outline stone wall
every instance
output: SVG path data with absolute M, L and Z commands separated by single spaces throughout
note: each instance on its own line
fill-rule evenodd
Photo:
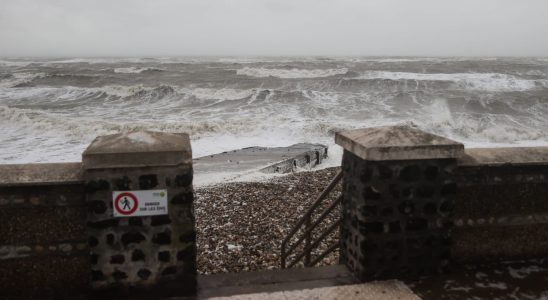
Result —
M 87 298 L 117 298 L 121 296 L 152 296 L 178 296 L 194 294 L 196 287 L 196 233 L 194 225 L 192 180 L 193 176 L 190 143 L 187 135 L 152 132 L 136 132 L 97 138 L 84 153 L 83 163 L 0 165 L 0 299 L 46 298 L 50 299 L 82 297 Z M 113 217 L 113 192 L 159 190 L 167 197 L 166 212 L 148 216 L 131 216 Z M 139 199 L 146 203 L 147 199 Z
M 194 199 L 192 185 L 193 177 L 192 160 L 189 137 L 185 134 L 164 133 L 143 131 L 139 132 L 117 134 L 99 137 L 93 141 L 83 154 L 83 163 L 86 199 L 89 206 L 87 217 L 87 230 L 91 252 L 91 287 L 95 292 L 131 296 L 143 296 L 148 294 L 152 297 L 162 296 L 166 297 L 188 295 L 195 293 L 196 287 L 196 236 L 193 203 Z M 113 194 L 119 192 L 134 197 L 133 210 L 127 214 L 116 216 L 113 205 Z M 141 213 L 141 209 L 147 210 L 145 203 L 155 205 L 160 199 L 166 200 L 165 206 L 161 206 L 161 211 L 156 209 L 149 215 Z M 149 190 L 160 198 L 137 198 L 136 193 Z
M 469 149 L 464 157 L 460 158 L 457 175 L 458 191 L 458 200 L 455 209 L 455 228 L 453 234 L 454 243 L 452 251 L 455 260 L 462 262 L 473 262 L 506 259 L 517 259 L 543 257 L 548 257 L 548 148 L 513 148 Z
M 159 287 L 170 296 L 194 292 L 196 276 L 196 250 L 193 205 L 191 152 L 188 138 L 172 134 L 140 133 L 135 135 L 114 135 L 101 140 L 94 151 L 88 151 L 83 163 L 0 165 L 0 298 L 64 298 L 93 289 L 120 288 L 124 291 Z M 407 129 L 398 128 L 349 135 L 346 145 L 354 151 L 345 150 L 343 162 L 344 181 L 343 220 L 341 235 L 343 261 L 363 279 L 390 277 L 395 274 L 416 275 L 443 271 L 449 261 L 462 262 L 548 257 L 548 148 L 470 149 L 462 152 L 458 144 L 445 143 L 442 150 L 435 148 L 445 140 L 435 136 L 423 136 L 415 130 L 411 132 L 412 140 L 420 145 L 419 159 L 412 159 L 414 147 L 408 145 L 398 146 L 394 141 L 407 135 Z M 169 215 L 114 218 L 112 214 L 112 191 L 166 189 L 169 196 Z M 366 139 L 377 138 L 377 146 L 354 143 L 362 137 Z M 433 143 L 434 151 L 429 152 L 423 141 Z M 124 153 L 128 148 L 134 153 Z
M 88 287 L 89 260 L 89 251 L 86 234 L 86 209 L 84 189 L 81 177 L 81 163 L 63 163 L 59 164 L 0 165 L 0 298 L 31 298 L 38 297 L 65 298 L 75 292 L 81 292 Z
M 471 263 L 517 259 L 548 258 L 548 147 L 522 148 L 465 149 L 456 142 L 412 128 L 399 126 L 376 127 L 337 133 L 336 140 L 345 150 L 343 158 L 343 188 L 341 242 L 342 261 L 362 280 L 411 277 L 442 272 L 450 268 L 451 263 Z
M 344 174 L 342 211 L 343 215 L 343 223 L 341 232 L 342 250 L 346 264 L 363 280 L 398 277 L 404 274 L 408 276 L 417 276 L 441 272 L 448 266 L 450 257 L 452 215 L 456 194 L 456 185 L 453 178 L 456 168 L 456 160 L 450 159 L 411 161 L 366 161 L 345 150 L 343 157 L 343 170 Z
M 107 292 L 126 293 L 131 292 L 127 287 L 139 288 L 139 293 L 150 292 L 159 295 L 163 294 L 167 296 L 189 294 L 195 292 L 196 268 L 196 232 L 194 226 L 192 179 L 192 168 L 188 166 L 167 172 L 160 168 L 148 168 L 132 169 L 130 173 L 122 170 L 95 170 L 86 176 L 86 193 L 89 200 L 88 223 L 87 223 L 91 253 L 91 284 L 95 289 L 112 288 Z M 169 215 L 119 218 L 113 218 L 112 191 L 150 190 L 151 189 L 166 189 L 169 199 Z

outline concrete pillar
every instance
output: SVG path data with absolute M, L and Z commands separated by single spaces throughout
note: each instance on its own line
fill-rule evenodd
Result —
M 362 281 L 380 279 L 410 277 L 441 272 L 446 270 L 451 258 L 450 248 L 451 240 L 452 215 L 456 193 L 455 172 L 457 167 L 456 158 L 464 153 L 464 145 L 448 139 L 408 127 L 394 126 L 353 130 L 337 133 L 335 141 L 344 148 L 343 161 L 343 189 L 341 239 L 342 260 Z
M 193 174 L 191 148 L 188 135 L 182 134 L 139 131 L 128 133 L 109 135 L 96 138 L 83 154 L 84 178 L 88 208 L 87 219 L 87 229 L 91 254 L 91 286 L 94 291 L 144 295 L 148 292 L 154 295 L 172 296 L 194 294 L 196 285 L 196 240 L 192 183 Z M 161 204 L 167 200 L 167 205 Z

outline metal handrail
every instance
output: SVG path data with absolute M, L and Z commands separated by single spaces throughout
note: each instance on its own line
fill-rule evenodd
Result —
M 340 225 L 341 220 L 339 219 L 334 223 L 324 232 L 322 234 L 319 238 L 310 245 L 304 249 L 302 253 L 297 256 L 294 261 L 287 266 L 289 268 L 295 265 L 301 259 L 307 254 L 311 252 L 311 250 L 318 246 L 319 243 L 326 237 L 335 229 Z
M 334 188 L 338 184 L 342 177 L 342 171 L 339 171 L 326 188 L 322 192 L 311 206 L 293 228 L 282 242 L 281 249 L 281 265 L 282 269 L 286 268 L 287 257 L 305 240 L 305 248 L 288 267 L 295 265 L 300 259 L 305 258 L 305 266 L 312 266 L 319 262 L 317 258 L 311 263 L 311 250 L 315 247 L 330 233 L 340 224 L 340 219 L 333 224 L 315 241 L 311 243 L 311 233 L 341 201 L 342 196 L 338 197 L 322 212 L 320 216 L 315 222 L 311 224 L 311 217 L 313 213 L 321 204 L 326 197 Z M 305 230 L 303 234 L 290 248 L 286 250 L 287 246 L 289 242 L 303 225 L 305 223 Z M 328 253 L 322 253 L 322 258 L 337 248 L 330 247 Z

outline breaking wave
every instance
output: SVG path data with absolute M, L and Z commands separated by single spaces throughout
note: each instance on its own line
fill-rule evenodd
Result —
M 19 125 L 24 125 L 28 129 L 43 132 L 59 134 L 75 138 L 83 138 L 88 140 L 98 135 L 110 134 L 121 132 L 128 132 L 138 130 L 150 130 L 172 132 L 184 132 L 194 135 L 199 135 L 222 132 L 227 133 L 237 133 L 244 132 L 250 128 L 256 128 L 261 125 L 252 120 L 210 120 L 198 121 L 194 120 L 173 122 L 157 120 L 158 121 L 137 120 L 125 121 L 101 119 L 94 117 L 83 117 L 75 118 L 61 114 L 31 109 L 23 109 L 4 106 L 0 106 L 0 120 Z
M 10 88 L 29 83 L 33 80 L 37 78 L 42 78 L 46 76 L 46 74 L 44 73 L 38 73 L 22 72 L 20 73 L 6 74 L 0 78 L 0 88 Z
M 132 86 L 125 86 L 113 85 L 94 88 L 89 88 L 69 86 L 57 87 L 25 87 L 0 90 L 0 99 L 6 99 L 8 102 L 16 100 L 24 100 L 29 104 L 41 99 L 47 99 L 51 102 L 55 102 L 59 100 L 78 100 L 82 98 L 88 98 L 92 96 L 97 98 L 110 99 L 123 99 L 158 100 L 166 98 L 172 98 L 185 99 L 192 98 L 200 100 L 210 100 L 227 101 L 244 99 L 270 92 L 268 90 L 254 89 L 241 89 L 223 88 L 219 89 L 209 88 L 189 88 L 166 85 L 162 85 L 154 87 L 148 87 L 140 85 Z M 27 78 L 18 80 L 14 79 L 5 85 L 9 86 L 16 85 L 31 79 Z M 2 87 L 2 82 L 0 82 L 0 87 Z M 32 98 L 32 102 L 27 100 Z
M 261 68 L 245 67 L 237 70 L 237 75 L 242 75 L 261 78 L 264 77 L 274 77 L 287 79 L 308 78 L 314 78 L 329 77 L 337 75 L 342 75 L 348 72 L 348 68 L 332 69 L 299 69 L 295 68 L 289 69 Z
M 548 88 L 548 80 L 544 79 L 540 80 L 536 80 L 522 79 L 511 75 L 495 73 L 455 73 L 451 74 L 441 73 L 436 74 L 428 73 L 391 72 L 387 71 L 370 71 L 360 74 L 356 79 L 369 80 L 382 79 L 398 81 L 443 81 L 456 83 L 461 88 L 470 90 L 499 91 L 524 91 L 541 88 Z

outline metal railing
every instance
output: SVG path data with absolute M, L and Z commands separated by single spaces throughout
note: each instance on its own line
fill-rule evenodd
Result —
M 324 209 L 316 221 L 312 222 L 312 215 L 317 208 L 320 207 L 323 201 L 341 180 L 343 171 L 339 171 L 333 179 L 317 198 L 315 201 L 282 242 L 281 251 L 281 268 L 283 269 L 292 267 L 304 258 L 304 267 L 310 267 L 316 265 L 329 254 L 339 248 L 339 242 L 337 241 L 330 245 L 327 249 L 312 260 L 312 250 L 316 248 L 324 239 L 336 229 L 338 229 L 341 223 L 340 217 L 332 224 L 314 241 L 312 241 L 312 233 L 314 229 L 326 219 L 326 218 L 337 206 L 341 202 L 342 194 L 340 195 Z M 294 260 L 288 263 L 288 258 L 304 240 L 305 244 L 302 252 L 297 254 Z M 288 246 L 288 244 L 296 234 L 304 225 L 304 230 L 303 235 L 298 238 L 296 242 Z

